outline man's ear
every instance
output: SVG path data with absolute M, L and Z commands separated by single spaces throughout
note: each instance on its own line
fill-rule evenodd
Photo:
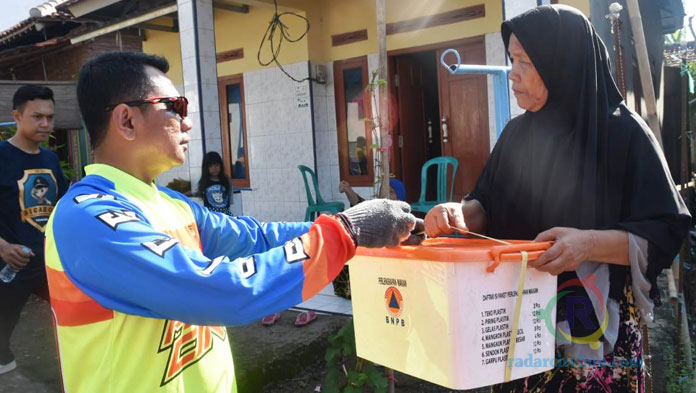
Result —
M 13 109 L 12 112 L 12 116 L 15 122 L 18 123 L 21 121 L 22 117 L 22 112 L 16 109 Z
M 133 119 L 134 112 L 132 107 L 124 104 L 117 105 L 112 111 L 111 114 L 110 122 L 117 134 L 127 141 L 134 141 L 136 134 Z

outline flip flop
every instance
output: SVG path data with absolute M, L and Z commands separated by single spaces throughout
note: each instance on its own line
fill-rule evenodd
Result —
M 276 321 L 280 319 L 281 315 L 280 313 L 275 313 L 264 317 L 261 321 L 261 323 L 266 326 L 270 326 L 274 324 Z
M 307 311 L 299 314 L 297 318 L 296 317 L 295 326 L 299 327 L 304 326 L 310 323 L 316 319 L 317 318 L 317 314 L 313 311 Z

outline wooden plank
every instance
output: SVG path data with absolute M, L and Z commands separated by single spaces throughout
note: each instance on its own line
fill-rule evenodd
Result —
M 458 9 L 446 12 L 397 22 L 389 23 L 386 26 L 387 35 L 407 32 L 432 27 L 460 22 L 473 19 L 485 17 L 485 4 L 479 4 L 472 6 Z
M 646 104 L 648 125 L 649 125 L 661 147 L 663 146 L 661 132 L 656 110 L 656 100 L 648 53 L 640 8 L 637 0 L 627 0 L 626 4 L 628 9 L 635 47 L 636 56 L 638 61 L 638 69 L 643 90 L 643 95 Z
M 366 28 L 361 30 L 355 31 L 339 34 L 332 35 L 332 46 L 337 46 L 344 45 L 356 42 L 364 41 L 368 39 L 368 33 Z
M 78 36 L 70 38 L 70 42 L 74 44 L 104 35 L 113 32 L 120 30 L 164 16 L 177 11 L 178 9 L 177 4 L 173 4 L 145 12 L 139 15 L 122 20 L 109 23 L 105 26 L 95 29 Z
M 136 25 L 133 27 L 141 28 L 145 30 L 154 30 L 166 32 L 177 33 L 179 32 L 178 25 L 172 26 L 168 26 L 152 23 L 141 23 L 143 24 Z
M 245 4 L 243 5 L 226 3 L 222 1 L 213 1 L 213 7 L 229 11 L 240 13 L 248 14 L 249 12 L 249 6 Z
M 216 62 L 218 63 L 230 61 L 244 58 L 244 48 L 238 48 L 236 49 L 230 50 L 222 52 L 216 53 Z

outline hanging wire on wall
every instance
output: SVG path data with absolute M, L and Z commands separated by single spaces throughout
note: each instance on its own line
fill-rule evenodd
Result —
M 274 1 L 275 12 L 263 37 L 257 55 L 258 61 L 263 66 L 267 66 L 274 63 L 278 66 L 283 73 L 295 82 L 313 81 L 317 81 L 315 78 L 309 77 L 302 79 L 297 79 L 288 73 L 283 67 L 278 60 L 282 44 L 285 41 L 293 43 L 300 41 L 306 36 L 310 28 L 309 20 L 305 17 L 299 14 L 292 12 L 285 12 L 279 13 L 278 8 L 277 0 Z M 301 19 L 307 24 L 304 32 L 298 37 L 293 39 L 290 35 L 288 26 L 282 22 L 281 18 L 291 18 L 293 17 Z M 267 42 L 270 44 L 270 53 L 271 59 L 267 62 L 262 61 L 262 52 Z

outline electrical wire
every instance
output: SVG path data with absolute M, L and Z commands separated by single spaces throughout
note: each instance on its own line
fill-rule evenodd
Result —
M 277 0 L 274 1 L 275 12 L 263 37 L 257 55 L 257 59 L 262 66 L 267 66 L 274 63 L 278 66 L 283 73 L 295 82 L 313 81 L 318 82 L 315 78 L 309 77 L 302 79 L 298 79 L 289 74 L 283 67 L 278 60 L 282 44 L 286 40 L 292 43 L 302 40 L 307 34 L 310 28 L 310 23 L 307 18 L 299 14 L 292 12 L 285 12 L 279 13 L 278 8 Z M 297 38 L 293 39 L 290 35 L 288 26 L 280 20 L 284 17 L 295 17 L 304 20 L 306 27 L 303 33 Z M 270 53 L 271 59 L 267 62 L 262 61 L 261 55 L 267 40 L 270 45 Z M 276 46 L 275 37 L 278 36 L 277 48 Z

